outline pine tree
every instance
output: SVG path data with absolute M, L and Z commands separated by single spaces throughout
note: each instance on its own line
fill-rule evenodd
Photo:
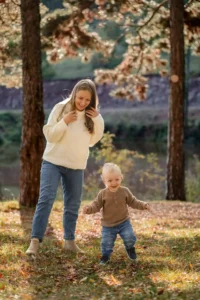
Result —
M 21 0 L 22 35 L 22 50 L 23 72 L 23 109 L 22 132 L 22 138 L 20 156 L 20 204 L 26 206 L 35 206 L 37 202 L 39 193 L 40 171 L 42 155 L 44 148 L 44 140 L 42 131 L 42 127 L 44 122 L 43 101 L 43 87 L 42 83 L 41 60 L 40 26 L 39 0 Z
M 170 69 L 171 73 L 170 78 L 171 79 L 170 86 L 169 112 L 168 133 L 168 149 L 167 172 L 167 193 L 166 198 L 170 200 L 185 200 L 185 176 L 184 153 L 184 84 L 185 80 L 184 73 L 184 35 L 183 31 L 184 27 L 184 5 L 183 0 L 170 0 L 170 44 L 171 48 L 170 55 Z

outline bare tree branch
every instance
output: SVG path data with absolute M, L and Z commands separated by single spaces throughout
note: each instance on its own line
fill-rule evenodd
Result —
M 13 0 L 11 0 L 12 3 L 17 6 L 20 7 L 20 4 L 17 3 Z
M 161 7 L 166 3 L 169 1 L 167 0 L 165 0 L 159 4 L 154 10 L 151 16 L 144 24 L 139 26 L 134 24 L 132 25 L 126 25 L 132 27 L 136 27 L 136 31 L 139 36 L 140 42 L 141 56 L 139 68 L 138 68 L 137 72 L 138 74 L 142 66 L 143 60 L 143 52 L 142 54 L 143 46 L 144 42 L 141 36 L 139 31 L 149 23 L 153 18 L 160 8 Z M 115 47 L 117 43 L 121 38 L 125 36 L 126 32 L 123 32 L 115 41 L 114 45 L 113 50 L 111 53 L 111 55 L 114 51 Z M 123 24 L 122 26 L 124 26 Z
M 120 34 L 118 38 L 114 41 L 114 44 L 112 50 L 110 54 L 110 56 L 113 55 L 115 48 L 118 42 L 125 36 L 126 32 L 124 32 Z
M 138 33 L 140 41 L 140 50 L 141 50 L 139 54 L 140 56 L 140 61 L 139 66 L 137 72 L 138 75 L 142 67 L 143 63 L 143 50 L 144 46 L 143 48 L 144 43 L 140 33 L 138 30 Z
M 162 2 L 156 7 L 151 16 L 143 25 L 139 26 L 138 30 L 136 31 L 139 31 L 149 23 L 153 18 L 160 8 L 161 7 L 166 3 L 169 1 L 167 0 L 165 0 Z
M 185 7 L 186 10 L 194 1 L 199 2 L 200 2 L 199 0 L 190 0 L 185 4 L 184 8 Z

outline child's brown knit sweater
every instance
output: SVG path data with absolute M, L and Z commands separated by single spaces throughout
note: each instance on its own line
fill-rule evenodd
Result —
M 129 219 L 128 206 L 138 209 L 142 210 L 146 209 L 147 202 L 144 202 L 137 199 L 136 198 L 127 187 L 120 186 L 116 192 L 112 192 L 107 188 L 101 190 L 93 202 L 89 205 L 88 214 L 92 214 L 100 211 L 102 207 L 102 218 L 101 220 L 102 226 L 111 227 L 118 225 L 125 221 Z

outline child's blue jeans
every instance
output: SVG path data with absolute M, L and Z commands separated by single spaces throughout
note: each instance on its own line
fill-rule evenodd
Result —
M 126 249 L 132 248 L 135 244 L 136 240 L 136 237 L 133 230 L 130 220 L 127 220 L 122 223 L 116 226 L 112 227 L 107 227 L 103 226 L 102 231 L 102 245 L 101 243 L 102 251 L 102 255 L 105 256 L 110 257 L 110 256 L 113 251 L 114 244 L 117 236 L 117 234 L 119 234 L 123 241 Z
M 49 216 L 55 199 L 58 187 L 60 180 L 62 185 L 64 201 L 63 221 L 64 233 L 64 239 L 71 240 L 75 238 L 76 221 L 77 221 L 79 206 L 80 208 L 84 170 L 77 170 L 71 169 L 56 165 L 46 161 L 43 161 L 41 170 L 40 179 L 40 193 L 38 202 L 34 216 L 33 220 L 32 229 L 32 238 L 37 238 L 42 241 L 47 225 Z

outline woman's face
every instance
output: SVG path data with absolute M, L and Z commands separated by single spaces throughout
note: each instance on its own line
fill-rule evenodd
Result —
M 80 90 L 76 93 L 75 100 L 75 106 L 78 111 L 82 111 L 86 109 L 86 107 L 90 104 L 91 100 L 91 92 L 87 90 Z

